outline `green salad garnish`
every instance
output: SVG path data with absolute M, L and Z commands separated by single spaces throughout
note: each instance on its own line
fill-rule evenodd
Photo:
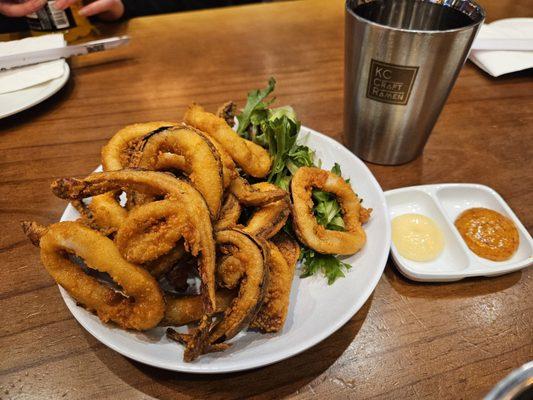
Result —
M 286 190 L 289 190 L 290 180 L 298 168 L 305 166 L 315 166 L 320 165 L 320 161 L 315 161 L 314 152 L 308 147 L 297 143 L 299 133 L 301 125 L 292 107 L 288 106 L 273 108 L 269 108 L 276 98 L 266 99 L 274 91 L 276 82 L 274 78 L 270 78 L 267 87 L 261 90 L 254 90 L 248 93 L 247 102 L 242 112 L 237 116 L 238 124 L 237 132 L 242 136 L 268 149 L 273 161 L 272 168 L 267 180 Z M 352 266 L 341 261 L 337 256 L 318 253 L 300 243 L 302 269 L 301 278 L 321 273 L 328 279 L 328 284 L 332 284 L 340 277 L 345 277 L 344 272 Z M 345 230 L 341 207 L 333 194 L 315 189 L 312 194 L 314 204 L 313 211 L 318 223 L 327 229 L 341 231 Z M 296 238 L 290 219 L 284 228 L 287 233 Z M 341 177 L 341 168 L 336 162 L 331 171 Z

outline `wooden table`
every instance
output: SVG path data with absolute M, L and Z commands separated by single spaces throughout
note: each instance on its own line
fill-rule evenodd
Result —
M 98 342 L 75 321 L 61 299 L 56 285 L 40 265 L 38 253 L 20 232 L 19 221 L 27 218 L 46 223 L 56 222 L 66 205 L 49 192 L 51 179 L 66 175 L 83 175 L 98 166 L 100 148 L 118 128 L 137 121 L 179 119 L 186 105 L 194 100 L 212 109 L 229 98 L 243 104 L 247 90 L 263 86 L 270 75 L 276 76 L 278 104 L 293 104 L 304 124 L 342 141 L 343 2 L 319 0 L 268 4 L 137 19 L 117 28 L 134 37 L 129 48 L 73 61 L 73 77 L 64 90 L 41 105 L 0 122 L 0 223 L 5 228 L 0 239 L 0 308 L 3 322 L 0 328 L 0 399 L 31 399 L 260 398 L 386 398 L 478 399 L 513 369 L 533 358 L 533 271 L 526 270 L 491 279 L 472 279 L 450 284 L 419 284 L 404 279 L 390 261 L 375 291 L 362 309 L 344 327 L 315 347 L 289 360 L 258 370 L 219 376 L 198 376 L 168 372 L 130 361 Z M 533 83 L 531 71 L 494 80 L 469 63 L 465 66 L 421 158 L 400 167 L 369 166 L 384 189 L 435 182 L 476 182 L 489 185 L 500 192 L 528 228 L 532 229 Z M 531 15 L 527 0 L 484 0 L 490 19 Z

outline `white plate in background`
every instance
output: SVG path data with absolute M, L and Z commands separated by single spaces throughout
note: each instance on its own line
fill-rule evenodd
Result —
M 293 282 L 288 318 L 282 332 L 275 334 L 263 334 L 252 332 L 242 332 L 232 340 L 233 346 L 224 352 L 208 354 L 190 363 L 183 362 L 183 347 L 165 338 L 165 328 L 158 328 L 145 332 L 126 331 L 109 324 L 102 323 L 97 317 L 78 306 L 65 290 L 60 288 L 63 297 L 72 314 L 85 329 L 101 342 L 123 355 L 146 364 L 170 370 L 197 373 L 223 373 L 251 369 L 271 364 L 295 355 L 319 343 L 344 325 L 365 303 L 375 288 L 383 272 L 390 249 L 390 222 L 384 194 L 379 184 L 364 163 L 338 142 L 318 132 L 302 127 L 300 143 L 307 145 L 316 151 L 316 158 L 322 159 L 322 167 L 329 170 L 335 162 L 340 164 L 344 178 L 350 178 L 355 190 L 364 201 L 364 206 L 373 208 L 372 217 L 365 227 L 368 242 L 360 252 L 343 260 L 352 265 L 345 278 L 338 279 L 331 287 L 323 276 L 300 279 L 297 272 Z M 70 204 L 60 220 L 75 220 L 79 215 Z
M 408 213 L 418 213 L 433 219 L 443 232 L 445 241 L 444 249 L 437 259 L 427 262 L 412 261 L 401 256 L 392 242 L 391 251 L 394 260 L 402 274 L 415 281 L 434 281 L 439 282 L 460 280 L 467 277 L 476 276 L 493 276 L 500 275 L 524 268 L 533 263 L 533 240 L 523 225 L 500 195 L 492 189 L 486 186 L 478 184 L 435 184 L 409 187 L 391 190 L 385 193 L 390 214 L 391 220 L 397 216 Z M 484 207 L 498 212 L 512 220 L 519 233 L 519 246 L 516 252 L 509 260 L 498 262 L 479 257 L 469 249 L 453 224 L 459 214 L 465 210 L 474 207 Z
M 59 91 L 66 83 L 70 75 L 70 69 L 68 64 L 65 60 L 64 65 L 64 72 L 62 76 L 40 84 L 20 90 L 8 93 L 0 94 L 0 119 L 7 117 L 30 108 L 38 104 L 47 99 Z

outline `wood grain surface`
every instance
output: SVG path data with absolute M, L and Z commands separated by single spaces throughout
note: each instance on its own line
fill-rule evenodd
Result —
M 479 399 L 508 372 L 533 358 L 533 272 L 529 269 L 490 279 L 479 278 L 448 284 L 418 284 L 402 278 L 391 261 L 370 300 L 346 325 L 326 340 L 302 354 L 272 366 L 248 372 L 216 376 L 197 376 L 164 371 L 131 361 L 100 344 L 74 320 L 59 295 L 58 288 L 40 265 L 38 251 L 23 237 L 18 221 L 31 218 L 47 224 L 58 220 L 66 204 L 48 190 L 53 177 L 87 174 L 98 165 L 100 148 L 113 133 L 126 124 L 143 121 L 180 118 L 187 104 L 196 100 L 212 110 L 230 98 L 242 105 L 249 89 L 263 86 L 269 76 L 276 76 L 278 104 L 293 104 L 304 124 L 342 141 L 343 1 L 320 0 L 284 2 L 136 19 L 124 24 L 105 28 L 107 33 L 128 31 L 133 41 L 128 48 L 74 60 L 72 78 L 61 92 L 38 106 L 0 122 L 0 259 L 0 399 L 184 399 L 280 398 L 389 399 L 418 398 L 441 399 Z M 476 182 L 489 185 L 501 194 L 531 232 L 533 221 L 532 193 L 533 185 L 533 82 L 531 70 L 495 79 L 468 63 L 463 69 L 422 156 L 409 164 L 396 167 L 368 165 L 384 189 L 437 182 Z M 483 0 L 489 19 L 532 15 L 530 0 Z

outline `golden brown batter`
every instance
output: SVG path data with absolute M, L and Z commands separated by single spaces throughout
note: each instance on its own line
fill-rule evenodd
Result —
M 518 232 L 513 222 L 509 219 L 497 212 L 486 208 L 471 208 L 461 213 L 454 223 L 469 248 L 477 255 L 484 258 L 495 261 L 505 261 L 512 257 L 518 247 L 519 241 L 519 237 Z

